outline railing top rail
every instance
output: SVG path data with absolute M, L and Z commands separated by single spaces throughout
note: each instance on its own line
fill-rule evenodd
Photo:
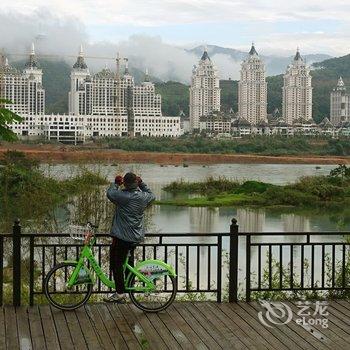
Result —
M 241 236 L 249 236 L 247 235 L 254 236 L 324 236 L 333 235 L 337 236 L 341 235 L 342 236 L 346 235 L 350 235 L 350 232 L 346 231 L 325 231 L 321 232 L 239 232 L 238 235 Z
M 238 236 L 298 236 L 339 236 L 350 235 L 350 231 L 324 231 L 322 232 L 238 232 Z M 228 232 L 197 233 L 185 232 L 178 233 L 146 233 L 146 237 L 204 237 L 220 237 L 231 236 L 232 234 Z M 22 233 L 22 236 L 47 237 L 68 237 L 71 236 L 67 233 L 62 233 L 58 232 L 54 233 L 30 233 Z M 109 237 L 112 236 L 108 233 L 96 233 L 96 236 L 105 237 Z M 0 236 L 5 237 L 11 237 L 13 233 L 0 233 Z
M 200 236 L 211 237 L 226 236 L 230 236 L 230 233 L 226 232 L 227 233 L 146 233 L 146 237 L 187 237 Z M 58 233 L 22 233 L 22 236 L 27 237 L 25 236 L 31 237 L 29 236 L 40 237 L 69 237 L 71 236 L 67 233 L 62 233 L 56 232 Z M 112 236 L 108 233 L 96 233 L 96 236 L 101 237 L 110 237 Z
M 3 237 L 11 237 L 14 235 L 11 233 L 0 233 L 0 236 Z

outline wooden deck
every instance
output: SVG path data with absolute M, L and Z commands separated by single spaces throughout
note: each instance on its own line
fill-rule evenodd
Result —
M 293 320 L 287 324 L 270 327 L 263 326 L 258 317 L 258 312 L 263 308 L 256 302 L 235 304 L 207 302 L 190 302 L 176 303 L 166 311 L 158 314 L 146 314 L 138 310 L 132 305 L 92 304 L 72 312 L 64 312 L 51 308 L 47 305 L 15 308 L 10 306 L 0 307 L 0 349 L 129 349 L 269 349 L 349 349 L 350 337 L 350 303 L 345 301 L 331 301 L 328 307 L 328 317 L 329 326 L 325 329 L 320 326 L 300 326 L 295 321 L 299 310 L 295 304 L 287 303 L 293 311 Z

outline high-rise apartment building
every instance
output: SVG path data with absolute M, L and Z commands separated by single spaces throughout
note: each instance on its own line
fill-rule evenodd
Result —
M 135 85 L 133 76 L 129 73 L 128 62 L 127 58 L 124 59 L 125 63 L 125 69 L 122 75 L 120 71 L 120 59 L 118 55 L 117 60 L 117 72 L 115 73 L 106 67 L 98 73 L 91 75 L 85 62 L 82 48 L 81 48 L 76 62 L 73 66 L 71 74 L 71 90 L 69 93 L 69 108 L 70 114 L 81 115 L 127 117 L 129 134 L 134 131 L 134 121 L 135 117 L 161 117 L 161 96 L 155 92 L 155 87 L 153 83 L 149 81 L 148 72 L 145 75 L 145 81 L 140 85 Z
M 190 101 L 189 105 L 190 127 L 191 130 L 199 130 L 200 124 L 200 118 L 206 116 L 212 112 L 216 111 L 220 111 L 220 95 L 219 78 L 217 70 L 210 58 L 206 48 L 199 62 L 198 66 L 194 66 L 192 73 L 190 91 Z
M 5 107 L 22 116 L 25 115 L 43 115 L 45 112 L 45 91 L 42 85 L 42 71 L 40 68 L 36 58 L 34 44 L 32 45 L 28 60 L 22 72 L 10 66 L 6 57 L 3 57 L 0 61 L 0 97 L 11 101 L 11 104 L 6 104 Z
M 312 88 L 310 70 L 302 58 L 298 49 L 292 62 L 288 67 L 284 76 L 283 97 L 283 118 L 286 123 L 291 125 L 293 122 L 302 120 L 307 121 L 312 120 Z
M 238 98 L 238 117 L 246 120 L 253 125 L 257 124 L 261 121 L 267 122 L 267 85 L 265 77 L 265 67 L 264 63 L 259 56 L 255 48 L 253 43 L 247 58 L 242 62 L 240 76 Z
M 330 120 L 334 125 L 338 125 L 342 122 L 350 121 L 350 94 L 347 90 L 342 78 L 343 77 L 339 77 L 337 85 L 330 94 Z

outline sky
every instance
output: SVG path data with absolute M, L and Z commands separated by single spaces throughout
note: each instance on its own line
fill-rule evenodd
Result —
M 265 55 L 289 56 L 295 52 L 296 47 L 300 47 L 302 53 L 322 53 L 338 56 L 349 54 L 350 32 L 350 0 L 295 0 L 291 1 L 277 0 L 109 0 L 1 0 L 0 17 L 0 47 L 12 53 L 22 53 L 28 50 L 33 40 L 38 50 L 47 54 L 75 55 L 81 42 L 89 55 L 115 57 L 116 50 L 121 50 L 141 69 L 149 68 L 157 71 L 157 76 L 171 78 L 173 74 L 182 81 L 189 76 L 193 65 L 199 59 L 193 55 L 184 53 L 182 49 L 200 45 L 211 44 L 248 51 L 253 40 L 259 52 Z M 224 57 L 216 57 L 217 64 L 225 72 L 235 65 L 233 78 L 238 71 L 238 64 Z
M 350 1 L 346 0 L 323 1 L 319 0 L 295 0 L 287 2 L 282 0 L 149 0 L 48 0 L 1 0 L 1 13 L 19 13 L 27 16 L 40 12 L 49 12 L 63 19 L 76 19 L 85 29 L 90 41 L 108 41 L 117 42 L 135 34 L 154 36 L 161 36 L 163 41 L 178 45 L 189 45 L 206 42 L 235 48 L 244 49 L 253 41 L 268 53 L 294 51 L 296 46 L 304 47 L 304 51 L 340 55 L 347 53 L 350 27 Z

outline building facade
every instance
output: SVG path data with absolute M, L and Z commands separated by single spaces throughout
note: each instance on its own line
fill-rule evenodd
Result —
M 155 87 L 153 83 L 149 81 L 148 72 L 146 71 L 144 82 L 140 85 L 136 85 L 133 77 L 129 72 L 128 63 L 128 59 L 124 57 L 125 65 L 124 73 L 120 73 L 120 59 L 118 55 L 117 60 L 117 70 L 114 74 L 110 69 L 106 68 L 92 76 L 85 62 L 82 47 L 76 60 L 71 73 L 71 90 L 69 93 L 69 113 L 74 115 L 107 116 L 109 120 L 114 119 L 117 125 L 120 118 L 126 118 L 127 122 L 127 129 L 122 131 L 122 136 L 132 135 L 137 132 L 142 134 L 142 130 L 135 131 L 135 118 L 143 118 L 142 120 L 148 121 L 153 118 L 159 120 L 159 118 L 163 118 L 161 108 L 161 96 L 155 92 Z
M 199 62 L 198 66 L 194 66 L 192 73 L 190 90 L 189 117 L 190 115 L 190 131 L 199 130 L 200 126 L 200 118 L 206 116 L 212 112 L 216 111 L 220 111 L 220 95 L 219 78 L 217 70 L 210 58 L 206 48 Z
M 260 58 L 255 48 L 253 43 L 247 58 L 242 62 L 240 74 L 240 80 L 238 86 L 239 89 L 238 94 L 238 113 L 239 117 L 247 121 L 253 125 L 257 124 L 261 121 L 267 121 L 267 85 L 265 75 L 265 67 L 264 63 Z
M 122 75 L 120 71 L 120 58 L 117 58 L 117 72 L 115 73 L 106 68 L 92 76 L 85 61 L 82 46 L 71 73 L 71 88 L 68 96 L 69 113 L 65 115 L 45 115 L 44 106 L 45 93 L 41 85 L 42 79 L 42 72 L 36 60 L 33 46 L 29 59 L 22 73 L 9 66 L 7 59 L 1 57 L 0 65 L 1 98 L 11 99 L 14 103 L 6 106 L 22 117 L 23 122 L 11 124 L 11 128 L 19 137 L 26 136 L 31 137 L 44 136 L 48 139 L 69 143 L 75 143 L 85 142 L 88 138 L 130 136 L 167 137 L 179 137 L 182 133 L 180 117 L 168 117 L 162 115 L 161 106 L 161 96 L 155 92 L 155 85 L 149 81 L 148 73 L 145 74 L 145 81 L 139 85 L 135 85 L 133 76 L 129 72 L 127 59 L 125 59 L 125 69 Z
M 348 93 L 345 85 L 343 81 L 342 77 L 339 77 L 337 85 L 330 94 L 330 120 L 333 125 L 338 125 L 344 122 L 350 122 L 350 93 Z
M 283 118 L 287 124 L 292 124 L 297 120 L 301 119 L 305 121 L 312 120 L 312 88 L 310 70 L 302 58 L 298 49 L 292 63 L 288 67 L 284 76 L 284 84 L 282 89 L 283 93 L 283 100 L 282 104 L 283 112 L 282 111 Z
M 11 104 L 6 104 L 5 107 L 22 116 L 23 115 L 32 116 L 45 114 L 45 91 L 42 85 L 42 71 L 40 68 L 36 58 L 34 44 L 32 45 L 28 60 L 22 72 L 10 66 L 7 58 L 3 58 L 0 63 L 0 97 L 11 101 Z

